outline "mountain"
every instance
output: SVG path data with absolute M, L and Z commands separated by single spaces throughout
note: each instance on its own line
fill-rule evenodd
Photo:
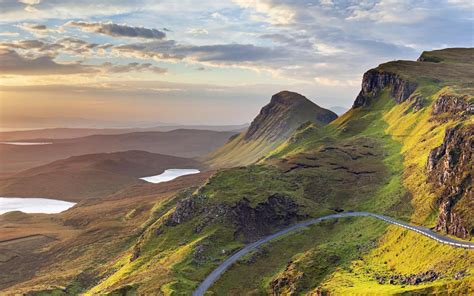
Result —
M 0 144 L 0 176 L 7 177 L 24 170 L 73 156 L 77 156 L 86 154 L 115 152 L 133 150 L 138 150 L 181 157 L 196 157 L 204 155 L 216 149 L 225 143 L 232 136 L 237 132 L 226 131 L 222 132 L 203 130 L 192 130 L 180 129 L 167 132 L 137 132 L 113 135 L 93 135 L 85 137 L 66 139 L 35 139 L 27 141 L 29 142 L 48 142 L 53 144 L 47 145 L 19 146 L 15 145 Z
M 258 115 L 252 122 L 247 130 L 235 136 L 227 143 L 222 147 L 211 153 L 204 158 L 206 162 L 212 166 L 223 167 L 246 165 L 256 161 L 275 148 L 289 137 L 291 133 L 305 122 L 311 122 L 321 126 L 325 125 L 337 118 L 337 115 L 333 112 L 322 108 L 312 102 L 300 94 L 288 91 L 282 91 L 272 96 L 270 103 L 263 107 Z
M 29 197 L 39 197 L 52 198 L 70 201 L 80 201 L 86 199 L 104 197 L 133 184 L 146 182 L 138 179 L 142 177 L 160 174 L 169 168 L 199 168 L 203 166 L 195 160 L 191 159 L 139 151 L 126 151 L 123 152 L 92 154 L 71 157 L 66 159 L 57 161 L 21 172 L 7 179 L 0 180 L 0 196 Z
M 59 215 L 23 215 L 16 213 L 0 216 L 0 235 L 10 240 L 1 242 L 0 287 L 7 294 L 36 293 L 64 295 L 68 294 L 153 295 L 190 294 L 214 269 L 244 246 L 295 223 L 340 212 L 365 211 L 386 215 L 413 224 L 431 228 L 441 234 L 473 241 L 472 169 L 474 49 L 455 48 L 422 53 L 418 61 L 393 61 L 369 70 L 364 76 L 361 90 L 351 110 L 328 124 L 304 122 L 276 147 L 256 163 L 191 176 L 165 184 L 145 188 L 132 186 L 104 199 L 86 201 Z M 217 295 L 290 295 L 294 294 L 327 295 L 403 294 L 407 295 L 473 295 L 474 257 L 469 250 L 446 245 L 412 231 L 369 217 L 353 217 L 328 220 L 273 240 L 233 264 L 210 289 L 209 293 Z M 262 133 L 258 129 L 247 137 L 278 137 L 273 133 Z M 257 120 L 263 126 L 281 126 L 267 120 Z M 24 236 L 11 238 L 11 229 Z M 244 146 L 247 132 L 239 135 Z

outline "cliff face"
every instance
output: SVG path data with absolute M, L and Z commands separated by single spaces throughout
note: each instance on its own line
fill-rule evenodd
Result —
M 384 88 L 389 87 L 391 96 L 399 103 L 403 102 L 413 93 L 417 86 L 416 82 L 409 81 L 394 73 L 381 71 L 377 69 L 371 69 L 363 75 L 362 88 L 353 105 L 354 108 L 364 107 L 370 105 L 372 99 L 378 95 Z
M 436 116 L 444 113 L 448 114 L 450 119 L 461 119 L 465 118 L 469 115 L 474 115 L 474 102 L 468 102 L 468 96 L 466 95 L 442 94 L 437 100 L 433 106 L 432 114 Z
M 438 197 L 439 213 L 436 224 L 436 230 L 467 239 L 474 235 L 474 226 L 471 221 L 474 210 L 474 193 L 472 185 L 473 166 L 474 156 L 474 125 L 464 126 L 459 125 L 455 127 L 447 130 L 442 145 L 432 150 L 429 156 L 427 167 L 429 179 L 434 185 Z

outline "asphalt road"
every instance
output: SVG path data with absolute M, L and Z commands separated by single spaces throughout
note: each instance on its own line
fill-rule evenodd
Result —
M 243 256 L 254 250 L 263 244 L 288 233 L 317 223 L 325 220 L 348 217 L 373 217 L 384 221 L 388 223 L 402 227 L 428 237 L 440 243 L 449 245 L 454 247 L 470 249 L 474 249 L 474 243 L 462 241 L 458 240 L 438 234 L 425 227 L 415 226 L 409 224 L 386 216 L 367 212 L 347 212 L 345 213 L 341 213 L 329 215 L 322 217 L 313 219 L 290 226 L 280 231 L 265 237 L 259 240 L 247 245 L 237 252 L 228 258 L 208 275 L 205 279 L 193 293 L 193 296 L 200 296 L 205 294 L 205 293 L 218 279 L 228 268 Z

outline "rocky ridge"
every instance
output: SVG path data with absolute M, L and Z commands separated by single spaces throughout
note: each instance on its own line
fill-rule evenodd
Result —
M 390 95 L 394 98 L 397 103 L 401 103 L 408 99 L 415 90 L 417 86 L 417 83 L 408 80 L 395 73 L 385 72 L 378 69 L 373 69 L 366 72 L 363 77 L 362 88 L 353 105 L 353 108 L 365 107 L 369 105 L 374 97 L 376 97 L 384 88 L 389 87 L 390 91 Z
M 465 212 L 465 208 L 474 201 L 474 193 L 472 183 L 474 156 L 474 125 L 463 126 L 459 125 L 447 130 L 442 144 L 431 151 L 429 157 L 427 164 L 427 168 L 429 179 L 434 185 L 438 197 L 437 201 L 439 208 L 439 212 L 436 224 L 436 230 L 467 239 L 474 235 L 474 226 L 472 223 L 469 211 Z

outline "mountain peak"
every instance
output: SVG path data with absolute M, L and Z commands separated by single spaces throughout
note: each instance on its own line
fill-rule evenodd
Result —
M 319 124 L 326 124 L 337 118 L 337 115 L 333 112 L 320 107 L 302 95 L 294 92 L 284 90 L 272 96 L 270 103 L 263 107 L 258 115 L 252 122 L 244 137 L 246 141 L 262 138 L 269 140 L 274 140 L 287 138 L 291 132 L 304 122 L 310 121 Z
M 273 95 L 271 99 L 270 104 L 280 104 L 290 106 L 288 105 L 293 105 L 304 102 L 304 101 L 309 100 L 300 94 L 293 92 L 285 90 L 277 93 Z

